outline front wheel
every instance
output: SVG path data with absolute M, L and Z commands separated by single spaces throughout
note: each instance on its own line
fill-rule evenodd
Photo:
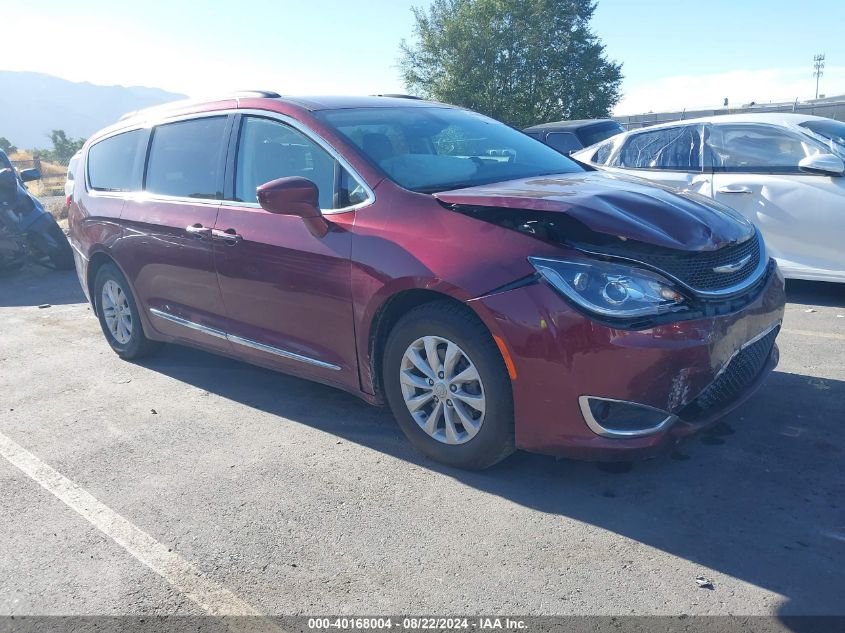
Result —
M 435 302 L 415 308 L 401 318 L 390 333 L 385 347 L 383 361 L 383 382 L 388 402 L 400 427 L 416 448 L 433 459 L 452 466 L 469 469 L 484 469 L 502 460 L 514 451 L 514 427 L 511 383 L 500 353 L 486 328 L 468 308 L 447 302 Z

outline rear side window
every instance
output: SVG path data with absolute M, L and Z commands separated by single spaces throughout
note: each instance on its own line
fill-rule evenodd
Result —
M 148 161 L 145 188 L 150 193 L 189 198 L 212 199 L 222 198 L 222 174 L 227 116 L 202 118 L 161 125 L 154 129 Z
M 581 149 L 583 146 L 574 134 L 566 132 L 554 132 L 548 134 L 546 138 L 546 142 L 549 146 L 562 153 L 567 154 L 578 149 Z
M 98 191 L 124 192 L 140 190 L 141 171 L 140 164 L 142 152 L 142 144 L 148 133 L 144 130 L 135 130 L 115 135 L 105 139 L 91 146 L 88 152 L 87 164 L 88 178 L 91 189 Z M 70 168 L 71 174 L 75 168 L 74 164 Z
M 630 136 L 625 142 L 621 150 L 613 161 L 613 166 L 635 169 L 649 169 L 679 171 L 701 171 L 701 131 L 699 126 L 690 125 L 681 127 L 663 128 Z
M 607 164 L 610 157 L 613 146 L 613 141 L 608 141 L 599 146 L 592 156 L 592 162 L 596 164 L 603 165 Z
M 256 203 L 256 188 L 275 179 L 286 177 L 304 177 L 318 186 L 320 209 L 331 209 L 349 205 L 348 200 L 355 197 L 356 185 L 346 185 L 346 200 L 335 200 L 336 161 L 325 150 L 299 131 L 283 123 L 257 117 L 244 117 L 241 128 L 235 178 L 235 196 L 238 201 Z

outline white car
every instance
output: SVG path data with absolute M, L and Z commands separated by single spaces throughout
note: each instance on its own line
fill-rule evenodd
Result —
M 71 203 L 74 189 L 74 183 L 75 173 L 82 153 L 81 149 L 70 159 L 64 188 L 66 207 L 69 207 Z
M 825 118 L 787 113 L 748 113 L 680 121 L 627 132 L 572 154 L 574 158 L 607 171 L 630 174 L 676 188 L 695 192 L 734 208 L 757 225 L 763 234 L 770 254 L 775 256 L 786 278 L 845 282 L 845 123 Z

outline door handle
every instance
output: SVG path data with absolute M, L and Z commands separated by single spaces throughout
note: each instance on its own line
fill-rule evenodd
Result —
M 232 227 L 224 231 L 216 229 L 211 229 L 211 235 L 213 239 L 221 240 L 230 245 L 233 245 L 242 240 L 242 236 L 235 231 Z
M 190 234 L 199 239 L 210 236 L 212 231 L 209 227 L 205 227 L 199 223 L 186 227 L 186 231 Z
M 726 186 L 717 190 L 718 193 L 731 194 L 751 194 L 752 192 L 751 188 L 746 186 Z

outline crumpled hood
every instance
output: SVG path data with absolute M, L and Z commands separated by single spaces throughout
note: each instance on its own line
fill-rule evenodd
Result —
M 578 173 L 534 177 L 436 193 L 435 198 L 447 204 L 503 208 L 567 214 L 595 232 L 663 247 L 689 251 L 714 250 L 729 244 L 743 241 L 753 234 L 753 226 L 735 211 L 697 194 L 675 190 L 629 176 L 591 171 Z

